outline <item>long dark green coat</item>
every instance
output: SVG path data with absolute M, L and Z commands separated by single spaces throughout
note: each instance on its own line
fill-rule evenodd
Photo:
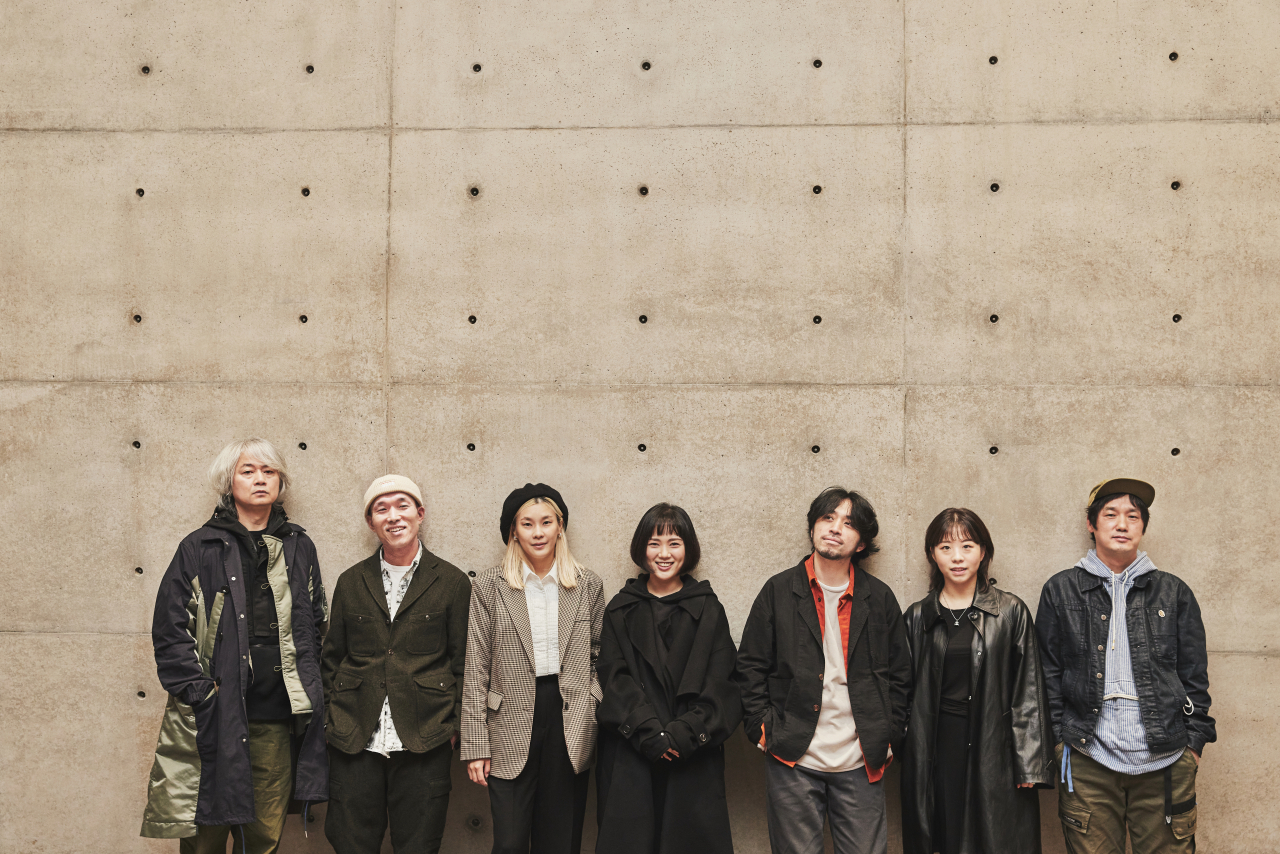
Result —
M 1028 606 L 1012 594 L 991 587 L 977 595 L 970 613 L 975 629 L 971 650 L 973 695 L 970 704 L 970 757 L 964 854 L 1038 854 L 1041 850 L 1038 792 L 1033 789 L 1017 789 L 1019 783 L 1052 788 L 1054 746 L 1034 624 Z M 932 854 L 937 848 L 931 833 L 934 802 L 932 771 L 943 664 L 948 640 L 936 591 L 910 607 L 904 617 L 916 673 L 908 729 L 902 757 L 901 788 L 904 854 Z

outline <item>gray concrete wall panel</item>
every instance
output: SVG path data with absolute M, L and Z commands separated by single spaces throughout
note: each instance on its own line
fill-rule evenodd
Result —
M 368 381 L 381 376 L 384 324 L 388 139 L 372 134 L 196 134 L 0 133 L 0 183 L 5 189 L 5 204 L 0 207 L 0 273 L 5 280 L 4 312 L 0 313 L 0 378 L 24 380 L 179 380 Z
M 1156 563 L 1190 582 L 1204 610 L 1219 743 L 1207 749 L 1200 781 L 1200 850 L 1263 853 L 1280 831 L 1274 643 L 1279 625 L 1271 507 L 1280 475 L 1280 351 L 1272 333 L 1276 294 L 1280 6 L 1261 0 L 1033 4 L 742 0 L 734 4 L 427 2 L 38 4 L 20 0 L 0 12 L 0 580 L 0 852 L 175 851 L 136 837 L 162 704 L 148 635 L 156 588 L 180 538 L 208 518 L 207 464 L 230 437 L 263 434 L 285 451 L 296 481 L 289 514 L 314 535 L 327 584 L 376 546 L 359 513 L 364 487 L 389 469 L 415 477 L 427 493 L 426 544 L 467 571 L 494 565 L 502 552 L 495 519 L 505 493 L 531 479 L 559 485 L 571 506 L 574 551 L 615 590 L 632 571 L 626 550 L 636 519 L 653 502 L 672 499 L 691 510 L 704 545 L 703 575 L 716 585 L 737 635 L 762 582 L 805 553 L 804 509 L 820 488 L 838 482 L 864 490 L 880 512 L 882 552 L 867 563 L 908 604 L 924 593 L 923 529 L 944 506 L 970 505 L 988 520 L 998 548 L 993 574 L 1035 608 L 1041 583 L 1089 547 L 1081 521 L 1087 489 L 1107 475 L 1146 476 L 1158 489 L 1148 546 Z M 726 749 L 736 850 L 767 851 L 761 754 L 736 735 Z M 488 798 L 458 767 L 444 850 L 480 854 L 490 847 Z M 321 806 L 308 832 L 291 816 L 283 851 L 326 852 Z M 1045 852 L 1063 852 L 1054 792 L 1042 792 Z M 895 770 L 889 771 L 891 851 L 900 851 Z
M 902 218 L 902 139 L 900 128 L 731 129 L 400 133 L 395 139 L 389 320 L 392 376 L 399 381 L 462 382 L 755 382 L 896 383 L 901 365 L 900 235 Z
M 577 0 L 549 5 L 507 0 L 479 5 L 432 0 L 400 7 L 396 13 L 395 122 L 398 127 L 420 128 L 609 127 L 755 124 L 851 124 L 897 122 L 902 116 L 902 3 L 897 0 L 872 0 L 855 4 L 826 0 L 738 0 L 729 13 L 723 3 L 699 2 L 673 9 L 669 4 L 644 0 L 600 3 Z
M 1266 654 L 1280 630 L 1280 619 L 1273 609 L 1257 609 L 1256 602 L 1280 599 L 1280 581 L 1270 569 L 1269 545 L 1262 533 L 1272 526 L 1271 495 L 1280 474 L 1269 450 L 1280 444 L 1280 397 L 1274 388 L 1119 388 L 1103 385 L 1077 388 L 912 387 L 907 394 L 906 444 L 907 548 L 905 584 L 895 587 L 905 601 L 921 597 L 928 583 L 922 550 L 924 531 L 935 514 L 947 506 L 969 506 L 989 525 L 997 552 L 991 573 L 1036 610 L 1041 585 L 1049 576 L 1074 564 L 1090 546 L 1084 516 L 1089 489 L 1106 478 L 1144 474 L 1157 488 L 1148 536 L 1142 542 L 1156 564 L 1189 583 L 1202 609 L 1211 652 Z M 1196 519 L 1211 508 L 1221 507 L 1234 519 L 1231 549 L 1223 549 Z M 1251 460 L 1249 467 L 1235 470 L 1237 460 Z M 1117 406 L 1123 406 L 1124 420 L 1114 419 Z M 1220 474 L 1229 467 L 1236 473 L 1228 479 Z
M 924 383 L 1275 384 L 1280 377 L 1280 349 L 1271 327 L 1280 299 L 1271 282 L 1280 254 L 1273 223 L 1280 212 L 1272 189 L 1280 177 L 1280 137 L 1274 126 L 1204 122 L 1083 125 L 1028 125 L 913 127 L 908 131 L 905 276 L 908 308 L 906 377 Z
M 767 387 L 586 388 L 400 385 L 392 393 L 389 422 L 389 465 L 426 483 L 430 547 L 462 568 L 477 571 L 499 564 L 503 551 L 497 516 L 506 494 L 527 482 L 547 482 L 559 489 L 570 507 L 569 537 L 576 557 L 602 577 L 611 596 L 636 571 L 627 554 L 631 537 L 643 512 L 658 501 L 671 501 L 687 508 L 697 527 L 704 556 L 700 572 L 715 585 L 737 637 L 763 580 L 793 565 L 809 551 L 804 512 L 820 488 L 842 482 L 863 490 L 880 514 L 884 552 L 868 563 L 881 577 L 893 581 L 900 574 L 902 394 L 897 388 Z M 744 514 L 753 520 L 745 531 Z
M 10 632 L 149 633 L 156 589 L 181 539 L 210 517 L 216 498 L 204 480 L 209 465 L 229 437 L 265 433 L 283 453 L 298 487 L 288 502 L 290 516 L 314 535 L 324 576 L 330 588 L 340 571 L 373 551 L 373 539 L 360 517 L 363 486 L 383 472 L 385 407 L 381 390 L 338 385 L 251 384 L 247 385 L 110 383 L 82 384 L 9 384 L 0 385 L 1 510 L 8 521 L 0 530 L 0 568 L 9 592 L 0 599 L 0 637 Z M 50 560 L 35 543 L 55 526 L 66 526 L 67 554 L 56 559 L 60 564 L 73 554 L 75 569 L 50 595 Z M 51 518 L 50 494 L 57 494 L 58 519 Z
M 177 4 L 127 0 L 115 4 L 89 0 L 55 3 L 19 1 L 6 4 L 0 39 L 0 128 L 41 129 L 104 128 L 125 130 L 259 128 L 286 129 L 361 128 L 388 124 L 392 0 L 336 0 L 317 5 L 303 2 L 249 3 L 232 0 Z
M 1050 7 L 1007 0 L 949 4 L 918 0 L 906 4 L 906 112 L 910 122 L 933 123 L 1100 121 L 1109 122 L 1184 119 L 1270 119 L 1280 108 L 1280 80 L 1274 72 L 1280 28 L 1280 7 L 1269 0 L 1139 0 L 1104 5 L 1087 0 L 1063 0 Z

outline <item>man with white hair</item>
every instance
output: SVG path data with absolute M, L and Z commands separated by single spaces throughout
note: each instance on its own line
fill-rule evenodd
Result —
M 235 832 L 236 849 L 246 854 L 272 854 L 278 847 L 291 795 L 306 803 L 327 800 L 328 776 L 319 655 L 327 608 L 315 547 L 303 528 L 288 521 L 281 502 L 290 484 L 285 462 L 270 441 L 254 438 L 230 442 L 214 460 L 208 477 L 219 499 L 212 518 L 182 541 L 161 582 L 155 606 L 152 635 L 160 683 L 170 695 L 157 746 L 142 832 L 143 837 L 180 838 L 181 854 L 225 853 L 229 833 Z
M 451 788 L 450 767 L 459 722 L 471 589 L 469 576 L 425 549 L 419 537 L 425 513 L 420 488 L 406 476 L 386 475 L 375 480 L 364 495 L 364 519 L 381 544 L 371 556 L 343 572 L 335 587 L 331 625 L 322 650 L 323 681 L 328 705 L 328 735 L 333 791 L 326 817 L 325 834 L 338 854 L 378 854 L 389 824 L 392 847 L 399 854 L 435 854 L 440 848 Z

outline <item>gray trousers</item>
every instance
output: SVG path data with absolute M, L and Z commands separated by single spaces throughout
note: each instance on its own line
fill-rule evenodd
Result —
M 886 806 L 883 780 L 871 784 L 864 768 L 838 773 L 820 772 L 798 767 L 791 768 L 770 755 L 767 759 L 766 782 L 769 836 L 773 854 L 823 854 L 823 820 L 829 821 L 836 854 L 887 854 Z

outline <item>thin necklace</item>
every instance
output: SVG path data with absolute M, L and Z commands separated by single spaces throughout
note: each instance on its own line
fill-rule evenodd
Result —
M 960 617 L 966 613 L 972 605 L 972 600 L 970 604 L 962 608 L 959 616 L 957 616 L 954 610 L 944 604 L 943 607 L 952 615 L 955 627 L 959 626 Z M 941 597 L 941 593 L 939 596 L 939 603 L 942 604 Z

